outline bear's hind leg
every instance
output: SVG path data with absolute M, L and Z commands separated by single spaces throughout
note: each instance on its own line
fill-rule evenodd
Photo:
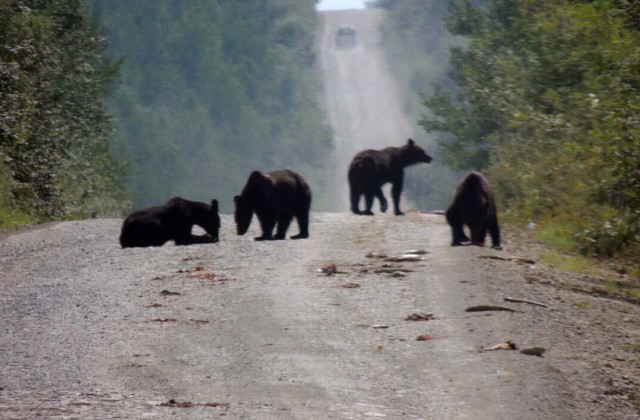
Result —
M 305 239 L 309 237 L 309 209 L 299 211 L 296 217 L 299 229 L 299 233 L 291 237 L 291 239 Z
M 277 225 L 276 235 L 275 235 L 274 239 L 278 240 L 282 240 L 286 239 L 286 233 L 288 229 L 293 218 L 293 214 L 281 214 L 278 220 Z
M 385 213 L 387 211 L 388 207 L 388 203 L 381 188 L 378 188 L 375 194 L 376 198 L 378 198 L 378 199 L 380 203 L 380 208 L 381 212 Z
M 374 193 L 370 191 L 366 191 L 365 194 L 365 210 L 360 214 L 369 215 L 374 215 L 374 214 L 371 209 L 373 205 L 374 197 Z

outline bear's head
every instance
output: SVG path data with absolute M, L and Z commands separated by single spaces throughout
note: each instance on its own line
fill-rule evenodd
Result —
M 432 161 L 432 157 L 425 152 L 424 149 L 417 144 L 412 139 L 408 139 L 407 143 L 402 149 L 402 155 L 406 165 L 411 165 L 421 163 L 429 163 Z
M 205 226 L 202 226 L 208 234 L 212 237 L 215 242 L 219 242 L 219 231 L 221 224 L 218 207 L 218 202 L 216 199 L 212 199 L 210 207 L 210 212 L 209 216 L 206 221 Z
M 238 235 L 244 235 L 247 231 L 250 225 L 253 215 L 253 208 L 249 203 L 247 199 L 241 196 L 234 196 L 235 209 L 234 216 Z

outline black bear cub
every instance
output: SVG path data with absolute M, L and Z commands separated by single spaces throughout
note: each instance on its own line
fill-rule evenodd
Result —
M 176 245 L 187 245 L 201 243 L 213 243 L 219 241 L 220 218 L 218 212 L 218 200 L 212 200 L 211 205 L 175 197 L 162 206 L 151 207 L 135 211 L 128 216 L 123 222 L 120 238 L 120 243 L 123 248 L 130 247 L 138 247 L 161 246 L 172 239 Z M 190 232 L 195 224 L 206 230 L 206 234 L 200 236 L 194 235 Z
M 500 250 L 500 232 L 497 215 L 497 209 L 493 192 L 487 179 L 480 172 L 469 172 L 462 180 L 456 190 L 454 201 L 446 212 L 446 219 L 452 230 L 452 246 L 459 246 L 470 240 L 464 233 L 463 225 L 467 225 L 471 233 L 471 244 L 479 246 L 484 246 L 486 234 L 490 233 L 493 247 Z
M 386 212 L 388 204 L 381 187 L 387 183 L 392 183 L 392 195 L 395 215 L 404 215 L 399 206 L 401 193 L 403 188 L 404 168 L 408 166 L 420 163 L 429 163 L 432 159 L 424 150 L 410 138 L 403 147 L 388 147 L 381 150 L 365 150 L 360 152 L 353 158 L 348 171 L 348 178 L 350 189 L 351 210 L 354 214 L 373 215 L 372 208 L 374 197 L 377 197 L 380 202 L 380 211 Z M 365 210 L 360 212 L 359 203 L 362 194 L 365 198 Z
M 298 174 L 290 170 L 278 170 L 269 173 L 253 171 L 240 195 L 234 197 L 235 207 L 235 221 L 238 235 L 244 235 L 249 228 L 254 212 L 257 216 L 262 230 L 262 235 L 253 239 L 258 240 L 280 240 L 285 239 L 287 230 L 293 218 L 296 217 L 299 228 L 299 234 L 291 237 L 291 239 L 309 238 L 309 215 L 312 195 L 311 190 L 306 181 Z M 276 233 L 273 237 L 273 230 L 277 223 Z

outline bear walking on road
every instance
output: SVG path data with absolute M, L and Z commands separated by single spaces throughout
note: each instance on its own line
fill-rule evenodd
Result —
M 211 205 L 175 197 L 162 206 L 151 207 L 135 211 L 124 220 L 121 231 L 120 243 L 123 248 L 130 247 L 139 247 L 160 246 L 173 239 L 176 245 L 189 245 L 199 243 L 213 243 L 219 241 L 220 218 L 218 212 L 218 200 L 212 200 Z M 198 236 L 190 233 L 194 225 L 198 225 L 206 231 L 205 235 Z
M 373 215 L 372 208 L 374 197 L 377 197 L 380 202 L 380 208 L 382 212 L 386 212 L 388 204 L 381 187 L 387 183 L 392 183 L 392 195 L 395 215 L 404 215 L 399 206 L 400 196 L 403 188 L 404 168 L 408 166 L 420 163 L 429 163 L 432 159 L 424 150 L 410 138 L 405 146 L 399 147 L 388 147 L 381 150 L 365 150 L 360 152 L 353 158 L 348 171 L 348 176 L 350 191 L 351 210 L 354 214 Z M 362 194 L 365 198 L 365 210 L 360 212 L 359 203 Z
M 452 246 L 459 246 L 469 240 L 463 229 L 464 225 L 468 226 L 471 233 L 471 244 L 479 246 L 484 246 L 487 231 L 491 236 L 493 248 L 500 249 L 500 232 L 497 215 L 497 209 L 493 192 L 487 179 L 480 172 L 469 172 L 462 180 L 456 190 L 454 201 L 446 212 L 446 219 L 452 230 Z
M 269 173 L 253 171 L 240 195 L 234 197 L 235 207 L 235 221 L 238 235 L 244 235 L 249 228 L 254 212 L 257 216 L 262 230 L 262 235 L 254 240 L 280 240 L 285 239 L 286 233 L 293 218 L 296 217 L 299 228 L 299 234 L 291 237 L 291 239 L 301 239 L 309 237 L 309 215 L 312 195 L 311 190 L 306 181 L 298 174 L 290 170 L 278 170 Z M 277 226 L 275 237 L 273 235 L 273 229 Z

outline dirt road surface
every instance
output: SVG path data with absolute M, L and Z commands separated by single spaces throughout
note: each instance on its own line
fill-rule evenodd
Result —
M 220 244 L 122 250 L 117 242 L 121 219 L 67 222 L 39 227 L 0 238 L 0 419 L 210 418 L 257 419 L 638 419 L 639 396 L 640 311 L 635 303 L 583 293 L 596 280 L 563 273 L 538 261 L 534 247 L 505 236 L 505 251 L 468 247 L 450 248 L 449 230 L 442 217 L 413 212 L 403 217 L 387 215 L 360 217 L 344 213 L 313 213 L 310 240 L 255 242 L 256 223 L 245 237 L 235 236 L 232 217 L 224 215 Z M 392 137 L 402 141 L 408 133 L 395 104 L 378 115 L 377 103 L 395 103 L 392 86 L 375 98 L 349 97 L 330 105 L 331 118 L 352 127 L 337 145 L 341 155 L 350 156 L 361 148 L 386 146 Z M 336 83 L 335 93 L 354 83 L 371 92 L 389 80 L 377 80 L 378 59 L 365 54 L 349 63 L 359 68 L 340 68 L 350 60 L 332 62 L 350 81 L 330 77 L 326 83 Z M 358 46 L 353 50 L 333 51 L 328 55 L 357 56 L 374 38 L 367 36 L 377 19 L 360 21 L 357 14 L 347 22 L 358 29 Z M 417 261 L 385 261 L 410 249 L 426 251 Z M 505 305 L 517 311 L 465 312 L 475 305 Z M 518 350 L 478 351 L 509 340 L 517 344 Z M 548 307 L 503 302 L 509 296 L 542 302 Z M 545 347 L 542 357 L 521 354 L 520 348 Z M 372 115 L 381 123 L 375 127 L 359 120 L 359 115 Z M 427 320 L 405 320 L 413 314 L 423 314 Z M 346 185 L 339 176 L 346 211 Z M 335 274 L 317 271 L 336 265 Z M 346 174 L 345 160 L 335 173 Z
M 449 230 L 441 216 L 413 213 L 403 217 L 384 215 L 372 218 L 340 213 L 313 214 L 310 240 L 257 242 L 250 239 L 259 233 L 254 226 L 244 238 L 235 235 L 231 216 L 225 216 L 219 244 L 122 250 L 117 241 L 121 220 L 112 219 L 61 223 L 8 236 L 0 242 L 0 418 L 181 418 L 320 419 L 412 418 L 419 419 L 560 419 L 583 418 L 633 418 L 637 415 L 620 387 L 624 378 L 637 385 L 620 346 L 637 339 L 637 306 L 610 302 L 608 316 L 620 315 L 618 325 L 606 326 L 612 334 L 629 323 L 629 331 L 617 332 L 608 347 L 588 341 L 610 337 L 584 335 L 588 318 L 572 319 L 564 311 L 576 309 L 534 282 L 524 281 L 530 276 L 528 264 L 479 258 L 483 255 L 509 256 L 508 251 L 449 246 Z M 548 350 L 542 357 L 528 356 L 515 350 L 477 351 L 510 339 L 521 348 L 541 346 Z M 409 249 L 426 250 L 420 261 L 389 262 L 371 255 L 399 256 Z M 486 304 L 510 306 L 520 312 L 465 312 L 467 307 Z M 551 308 L 502 302 L 509 294 L 549 303 Z M 405 321 L 410 314 L 423 312 L 434 319 L 419 321 Z M 328 276 L 318 270 L 335 263 L 338 272 Z M 598 364 L 585 358 L 585 351 L 596 350 Z M 603 377 L 596 366 L 612 362 Z M 605 314 L 594 302 L 594 317 Z
M 349 211 L 348 186 L 345 181 L 349 162 L 357 152 L 367 149 L 379 149 L 390 146 L 401 146 L 412 136 L 415 126 L 402 111 L 400 91 L 388 68 L 381 43 L 380 32 L 383 11 L 379 9 L 360 10 L 330 11 L 319 13 L 321 23 L 317 37 L 325 91 L 325 103 L 334 135 L 335 150 L 332 160 L 335 165 L 329 173 L 329 184 L 336 193 L 335 207 L 330 211 Z M 356 31 L 356 45 L 351 48 L 341 48 L 336 45 L 336 31 L 340 25 L 351 25 Z M 413 170 L 427 170 L 426 164 L 407 171 L 406 176 L 410 177 Z M 407 203 L 403 202 L 403 207 L 407 209 Z M 389 198 L 388 185 L 386 194 Z

